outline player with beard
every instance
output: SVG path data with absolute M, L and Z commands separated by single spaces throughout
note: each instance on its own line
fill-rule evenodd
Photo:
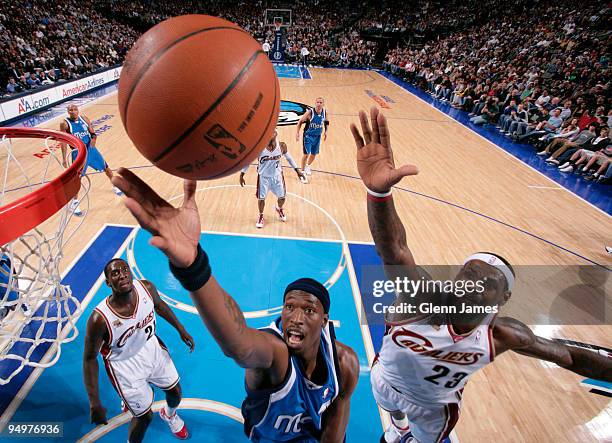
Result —
M 467 257 L 454 282 L 473 282 L 473 288 L 464 295 L 432 291 L 415 294 L 401 293 L 395 303 L 417 306 L 421 304 L 455 308 L 456 313 L 436 314 L 403 313 L 386 315 L 387 329 L 379 355 L 372 366 L 371 383 L 375 398 L 380 406 L 391 413 L 392 425 L 381 438 L 381 442 L 413 442 L 428 443 L 444 441 L 456 425 L 464 386 L 471 376 L 503 352 L 509 351 L 551 362 L 582 376 L 612 382 L 612 359 L 593 351 L 537 336 L 524 324 L 513 318 L 499 317 L 490 312 L 461 314 L 468 306 L 473 310 L 480 308 L 494 312 L 508 301 L 511 295 L 515 278 L 513 269 L 505 259 L 493 253 L 480 252 Z M 355 125 L 351 126 L 357 149 L 357 165 L 360 176 L 367 189 L 367 207 L 370 230 L 389 279 L 404 278 L 419 280 L 431 278 L 417 264 L 407 244 L 406 231 L 395 209 L 391 188 L 404 177 L 418 174 L 418 168 L 412 164 L 395 168 L 386 118 L 375 108 L 371 109 L 371 126 L 364 111 L 359 112 L 363 137 Z M 479 281 L 483 290 L 475 290 Z
M 199 212 L 195 201 L 196 181 L 184 180 L 184 199 L 181 207 L 175 209 L 128 169 L 120 168 L 112 182 L 127 195 L 126 205 L 142 227 L 153 235 L 150 243 L 161 250 L 169 259 L 171 271 L 184 288 L 190 292 L 192 300 L 206 326 L 225 354 L 245 369 L 246 398 L 242 406 L 246 434 L 252 442 L 286 441 L 339 443 L 344 441 L 349 416 L 350 400 L 358 380 L 359 364 L 355 352 L 349 347 L 335 340 L 333 327 L 329 320 L 330 297 L 326 288 L 317 281 L 307 278 L 298 279 L 287 286 L 284 292 L 281 316 L 268 327 L 261 330 L 248 327 L 243 314 L 236 302 L 219 284 L 211 273 L 208 257 L 199 244 L 201 229 Z
M 156 334 L 156 312 L 178 331 L 183 342 L 193 351 L 195 343 L 168 305 L 161 299 L 154 285 L 146 280 L 133 280 L 128 264 L 122 259 L 115 258 L 108 262 L 104 269 L 107 284 L 112 290 L 112 294 L 99 303 L 92 313 L 87 324 L 83 362 L 84 380 L 89 399 L 91 421 L 96 424 L 107 424 L 106 411 L 99 400 L 97 353 L 102 354 L 106 370 L 113 386 L 121 398 L 124 411 L 129 410 L 133 416 L 128 429 L 129 443 L 140 443 L 153 417 L 151 410 L 153 395 L 152 384 L 165 392 L 167 405 L 159 411 L 160 416 L 168 425 L 175 437 L 185 440 L 189 435 L 187 428 L 176 412 L 182 397 L 178 373 L 166 347 Z

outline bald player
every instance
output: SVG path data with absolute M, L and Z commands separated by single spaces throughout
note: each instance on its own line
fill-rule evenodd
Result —
M 387 329 L 380 352 L 372 367 L 371 378 L 373 393 L 378 404 L 391 413 L 392 424 L 380 439 L 382 443 L 412 442 L 429 443 L 444 441 L 458 421 L 463 388 L 474 373 L 493 361 L 496 356 L 508 351 L 551 362 L 585 377 L 612 382 L 612 359 L 596 352 L 536 336 L 528 326 L 513 318 L 496 316 L 495 312 L 509 301 L 513 289 L 515 277 L 513 269 L 504 257 L 488 252 L 478 252 L 466 258 L 454 282 L 472 282 L 471 289 L 462 294 L 432 291 L 413 294 L 400 293 L 394 305 L 412 305 L 455 306 L 451 313 L 442 314 L 396 313 L 386 315 Z M 395 168 L 386 118 L 375 108 L 371 109 L 371 126 L 364 111 L 360 111 L 361 133 L 355 125 L 350 125 L 357 149 L 357 165 L 360 176 L 367 189 L 367 210 L 371 234 L 390 280 L 407 277 L 410 281 L 432 279 L 417 264 L 407 244 L 406 231 L 395 209 L 391 188 L 404 177 L 418 174 L 417 166 L 407 165 Z

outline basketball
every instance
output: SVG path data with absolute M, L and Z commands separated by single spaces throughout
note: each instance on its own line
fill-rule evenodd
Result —
M 127 134 L 138 150 L 157 167 L 173 175 L 189 179 L 208 180 L 230 175 L 253 161 L 270 140 L 277 123 L 280 104 L 280 87 L 273 66 L 257 41 L 247 32 L 234 23 L 215 17 L 203 15 L 185 15 L 162 21 L 140 37 L 128 53 L 120 76 L 118 98 L 121 118 Z

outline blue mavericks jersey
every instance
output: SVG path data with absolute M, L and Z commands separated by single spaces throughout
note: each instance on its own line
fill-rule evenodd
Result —
M 89 147 L 91 140 L 90 134 L 87 123 L 79 116 L 75 122 L 69 118 L 65 118 L 66 123 L 69 125 L 70 133 L 83 141 L 86 146 Z
M 281 386 L 270 390 L 252 391 L 247 388 L 247 396 L 242 405 L 242 414 L 245 420 L 245 432 L 251 441 L 259 443 L 284 442 L 301 443 L 311 443 L 320 441 L 323 413 L 339 394 L 339 367 L 335 343 L 335 336 L 331 322 L 322 331 L 319 351 L 322 355 L 326 364 L 328 376 L 324 384 L 319 386 L 307 379 L 298 358 L 290 355 L 290 362 L 285 379 Z M 282 340 L 282 329 L 280 318 L 261 330 L 274 334 Z
M 325 108 L 322 107 L 321 114 L 317 114 L 315 108 L 311 108 L 311 113 L 310 120 L 306 122 L 304 133 L 304 137 L 318 138 L 322 135 L 325 119 L 326 121 L 326 113 Z

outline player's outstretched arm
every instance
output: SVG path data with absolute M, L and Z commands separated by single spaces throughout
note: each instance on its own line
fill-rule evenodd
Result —
M 102 345 L 106 331 L 106 325 L 104 320 L 101 315 L 94 311 L 91 315 L 87 323 L 83 359 L 83 367 L 84 381 L 89 400 L 90 408 L 90 418 L 92 423 L 97 424 L 107 424 L 106 414 L 106 410 L 102 405 L 99 396 L 98 379 L 99 367 L 97 357 Z
M 356 353 L 349 347 L 341 343 L 336 341 L 340 371 L 340 376 L 341 384 L 338 396 L 324 413 L 322 430 L 321 443 L 341 443 L 345 441 L 345 435 L 350 413 L 350 401 L 357 384 L 359 375 L 359 362 Z
M 406 267 L 411 274 L 417 265 L 407 244 L 406 231 L 396 211 L 393 200 L 390 194 L 391 188 L 404 177 L 418 174 L 418 168 L 413 165 L 405 165 L 396 169 L 386 119 L 374 106 L 371 110 L 371 129 L 365 111 L 360 111 L 359 115 L 363 137 L 355 124 L 351 124 L 351 129 L 357 149 L 356 155 L 358 172 L 364 184 L 369 191 L 367 205 L 369 227 L 378 252 L 385 265 L 400 265 Z M 415 272 L 413 278 L 418 278 Z
M 552 362 L 564 368 L 583 376 L 612 383 L 612 359 L 593 351 L 564 344 L 558 341 L 548 339 L 535 335 L 530 328 L 518 320 L 507 317 L 497 319 L 493 332 L 497 354 L 507 350 L 511 350 L 520 354 Z
M 142 282 L 153 298 L 154 308 L 156 313 L 163 318 L 176 329 L 179 333 L 182 341 L 190 348 L 190 352 L 193 352 L 196 344 L 190 334 L 189 335 L 182 324 L 178 319 L 172 310 L 161 298 L 155 286 L 150 282 L 146 280 L 142 280 Z
M 225 354 L 236 361 L 241 367 L 268 369 L 276 364 L 287 367 L 288 351 L 283 342 L 270 334 L 248 327 L 242 312 L 233 298 L 222 289 L 214 277 L 210 275 L 210 269 L 206 255 L 199 247 L 199 240 L 201 231 L 200 218 L 195 200 L 196 182 L 188 180 L 184 181 L 184 201 L 177 209 L 164 200 L 144 182 L 129 170 L 121 167 L 112 179 L 113 184 L 123 191 L 126 196 L 125 204 L 141 226 L 153 235 L 150 244 L 158 248 L 168 257 L 175 276 L 180 275 L 181 284 L 188 290 L 203 321 Z

